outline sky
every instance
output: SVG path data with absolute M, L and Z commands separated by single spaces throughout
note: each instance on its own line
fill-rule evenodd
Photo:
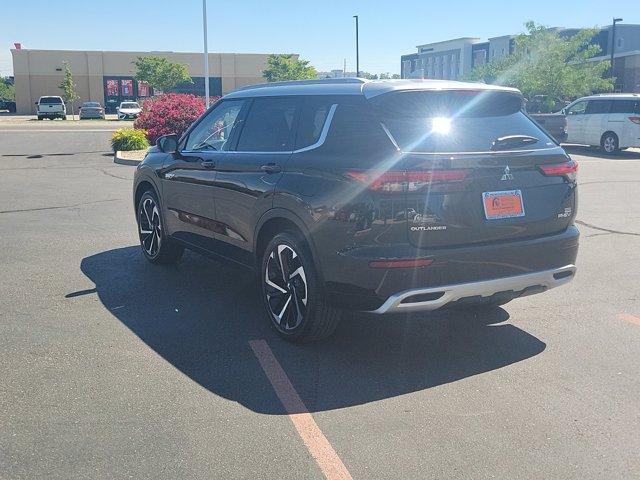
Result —
M 626 23 L 640 23 L 640 0 L 618 0 L 610 3 L 599 0 L 477 0 L 438 2 L 423 0 L 378 1 L 374 0 L 225 0 L 208 0 L 209 52 L 262 53 L 298 53 L 320 71 L 342 68 L 345 58 L 348 71 L 355 71 L 355 32 L 353 15 L 359 15 L 360 45 L 360 70 L 374 73 L 400 73 L 400 55 L 415 52 L 416 45 L 461 37 L 485 38 L 523 32 L 523 23 L 530 19 L 547 26 L 590 27 L 610 24 L 613 16 L 622 17 Z M 11 49 L 14 42 L 22 42 L 23 48 L 44 49 L 162 51 L 202 51 L 202 0 L 1 0 L 3 5 L 0 32 L 0 76 L 12 75 Z

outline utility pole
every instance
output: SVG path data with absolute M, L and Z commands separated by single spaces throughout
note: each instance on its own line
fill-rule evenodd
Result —
M 208 52 L 207 29 L 207 21 L 206 4 L 206 0 L 203 0 L 203 21 L 204 43 L 204 69 L 205 79 L 204 77 L 205 85 L 205 97 L 206 109 L 208 109 L 210 105 L 209 78 L 209 65 Z
M 355 22 L 356 44 L 356 77 L 359 77 L 360 72 L 359 65 L 359 32 L 358 15 L 354 15 L 353 18 L 355 18 Z
M 612 33 L 611 50 L 610 59 L 611 77 L 615 76 L 614 75 L 614 55 L 615 49 L 616 23 L 621 22 L 624 20 L 621 18 L 613 18 L 612 29 Z M 615 91 L 615 87 L 614 85 L 614 89 Z

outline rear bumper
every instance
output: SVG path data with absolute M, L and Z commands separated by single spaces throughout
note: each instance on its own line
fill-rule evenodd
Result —
M 573 279 L 576 269 L 575 265 L 568 265 L 560 268 L 527 274 L 476 282 L 465 283 L 433 288 L 407 290 L 393 295 L 386 300 L 382 306 L 372 312 L 382 314 L 386 313 L 431 310 L 440 308 L 450 303 L 462 300 L 470 300 L 486 298 L 506 294 L 513 298 L 539 293 L 566 283 Z
M 444 248 L 421 249 L 408 244 L 385 245 L 356 247 L 339 253 L 332 261 L 322 262 L 325 287 L 329 301 L 338 307 L 355 310 L 378 311 L 390 311 L 391 306 L 416 293 L 404 294 L 411 292 L 435 293 L 454 287 L 456 292 L 444 295 L 435 303 L 417 306 L 416 309 L 434 309 L 469 296 L 456 293 L 463 291 L 458 286 L 473 284 L 474 296 L 484 297 L 507 290 L 512 291 L 511 298 L 536 292 L 516 292 L 513 288 L 520 287 L 519 283 L 512 288 L 494 290 L 502 284 L 487 284 L 487 282 L 516 278 L 518 282 L 528 275 L 535 275 L 545 272 L 552 272 L 575 265 L 579 242 L 579 230 L 574 226 L 569 226 L 565 231 L 547 236 L 509 241 Z M 428 258 L 434 261 L 428 267 L 387 269 L 369 268 L 369 262 L 376 259 L 396 259 L 419 258 Z M 407 306 L 395 310 L 406 311 Z
M 90 112 L 92 113 L 81 113 L 80 116 L 81 119 L 101 119 L 105 118 L 103 113 L 97 113 Z

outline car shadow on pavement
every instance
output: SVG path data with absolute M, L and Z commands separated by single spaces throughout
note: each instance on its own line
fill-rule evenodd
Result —
M 334 336 L 317 344 L 295 345 L 280 339 L 271 329 L 260 307 L 252 274 L 248 271 L 187 252 L 180 264 L 169 266 L 150 265 L 143 257 L 137 245 L 107 251 L 82 259 L 81 270 L 93 282 L 102 304 L 147 345 L 186 376 L 217 395 L 237 402 L 254 411 L 269 414 L 286 414 L 247 342 L 265 338 L 310 412 L 322 411 L 364 404 L 430 388 L 494 370 L 535 356 L 545 349 L 545 343 L 511 324 L 504 323 L 510 316 L 501 308 L 487 309 L 481 316 L 453 310 L 427 314 L 383 318 L 367 314 L 347 313 Z

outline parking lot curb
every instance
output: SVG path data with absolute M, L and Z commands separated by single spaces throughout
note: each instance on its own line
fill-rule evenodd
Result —
M 114 163 L 120 164 L 123 165 L 135 166 L 139 165 L 142 161 L 142 159 L 136 159 L 124 158 L 123 152 L 121 151 L 116 151 L 114 154 Z

